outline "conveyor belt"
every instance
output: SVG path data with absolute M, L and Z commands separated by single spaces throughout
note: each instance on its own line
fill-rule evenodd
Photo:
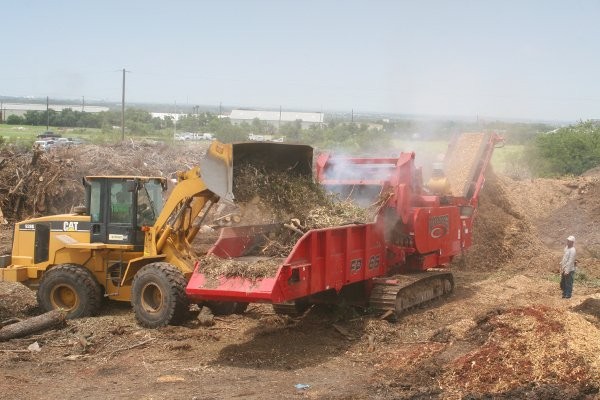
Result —
M 452 195 L 458 197 L 468 197 L 470 189 L 479 169 L 479 165 L 484 154 L 486 146 L 489 141 L 489 134 L 481 133 L 464 133 L 457 138 L 451 145 L 446 156 L 444 170 L 446 176 L 450 184 Z

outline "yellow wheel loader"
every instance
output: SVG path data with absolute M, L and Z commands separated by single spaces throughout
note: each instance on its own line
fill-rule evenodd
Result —
M 163 200 L 168 181 L 163 177 L 121 176 L 90 176 L 83 179 L 86 192 L 85 206 L 76 208 L 74 213 L 35 218 L 15 223 L 12 256 L 0 256 L 0 280 L 19 282 L 37 290 L 37 300 L 42 310 L 65 309 L 71 319 L 98 314 L 103 297 L 115 300 L 131 302 L 138 322 L 143 326 L 153 328 L 179 322 L 187 314 L 189 303 L 184 290 L 198 256 L 189 244 L 194 240 L 205 217 L 212 206 L 221 199 L 233 200 L 233 162 L 259 159 L 275 168 L 311 170 L 312 150 L 310 146 L 267 143 L 224 144 L 214 140 L 199 166 L 177 174 L 177 182 L 167 199 Z M 237 305 L 231 309 L 243 309 L 243 305 Z

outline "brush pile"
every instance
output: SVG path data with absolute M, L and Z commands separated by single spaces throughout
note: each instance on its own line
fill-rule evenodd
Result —
M 287 171 L 268 170 L 263 166 L 247 164 L 234 168 L 234 194 L 237 202 L 244 211 L 243 223 L 272 223 L 288 221 L 295 219 L 299 220 L 301 229 L 315 229 L 357 222 L 362 223 L 369 221 L 372 217 L 368 211 L 359 207 L 348 201 L 341 201 L 335 195 L 327 194 L 323 187 L 313 181 L 312 176 L 294 174 Z
M 185 151 L 163 145 L 136 143 L 132 141 L 110 146 L 84 145 L 67 148 L 53 148 L 50 152 L 13 150 L 7 147 L 0 154 L 0 211 L 0 224 L 4 218 L 11 222 L 44 215 L 69 212 L 73 207 L 83 203 L 85 190 L 81 183 L 83 176 L 127 175 L 166 176 L 174 171 L 186 169 L 196 164 L 205 148 L 199 146 L 186 148 Z
M 67 212 L 71 207 L 79 204 L 83 198 L 84 190 L 80 182 L 71 177 L 75 174 L 76 166 L 72 159 L 57 159 L 39 151 L 28 153 L 20 153 L 5 151 L 0 156 L 0 206 L 6 219 L 13 221 L 23 219 L 29 216 L 40 215 L 51 213 Z

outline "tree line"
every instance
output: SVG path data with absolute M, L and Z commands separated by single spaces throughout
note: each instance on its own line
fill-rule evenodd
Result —
M 470 131 L 495 131 L 501 133 L 509 144 L 525 145 L 526 150 L 521 160 L 537 176 L 552 176 L 581 173 L 600 164 L 600 122 L 588 121 L 557 129 L 553 125 L 538 123 L 515 123 L 499 121 L 422 121 L 414 119 L 383 120 L 377 119 L 355 122 L 331 119 L 325 123 L 303 128 L 300 120 L 284 123 L 279 128 L 269 123 L 257 119 L 237 124 L 214 113 L 207 112 L 183 115 L 176 121 L 169 117 L 161 118 L 154 117 L 147 111 L 129 107 L 125 112 L 127 135 L 141 136 L 172 137 L 173 131 L 184 132 L 213 133 L 216 138 L 224 142 L 246 141 L 249 133 L 285 137 L 286 142 L 307 143 L 319 148 L 333 148 L 351 153 L 387 154 L 393 147 L 392 140 L 449 140 L 453 135 Z M 27 111 L 22 117 L 14 115 L 8 117 L 5 123 L 23 125 L 65 127 L 94 128 L 106 133 L 121 125 L 121 112 L 115 111 L 93 113 L 64 109 L 60 111 Z

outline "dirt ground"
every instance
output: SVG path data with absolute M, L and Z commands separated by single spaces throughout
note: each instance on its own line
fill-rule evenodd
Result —
M 204 327 L 194 317 L 183 325 L 151 330 L 138 327 L 129 306 L 108 301 L 98 317 L 67 321 L 67 326 L 25 338 L 0 343 L 0 399 L 75 398 L 79 399 L 122 398 L 157 399 L 302 398 L 325 399 L 600 399 L 600 277 L 598 216 L 600 183 L 597 176 L 559 180 L 515 181 L 505 177 L 489 175 L 482 197 L 475 232 L 475 243 L 467 255 L 454 263 L 455 291 L 447 297 L 412 311 L 393 323 L 356 308 L 316 306 L 298 318 L 276 316 L 269 305 L 251 304 L 245 314 L 217 317 L 213 326 Z M 34 293 L 18 284 L 0 283 L 0 321 L 38 315 Z M 557 270 L 566 235 L 576 235 L 579 263 L 573 298 L 561 299 Z M 0 253 L 10 252 L 10 227 L 0 226 Z M 40 351 L 27 349 L 36 342 Z

